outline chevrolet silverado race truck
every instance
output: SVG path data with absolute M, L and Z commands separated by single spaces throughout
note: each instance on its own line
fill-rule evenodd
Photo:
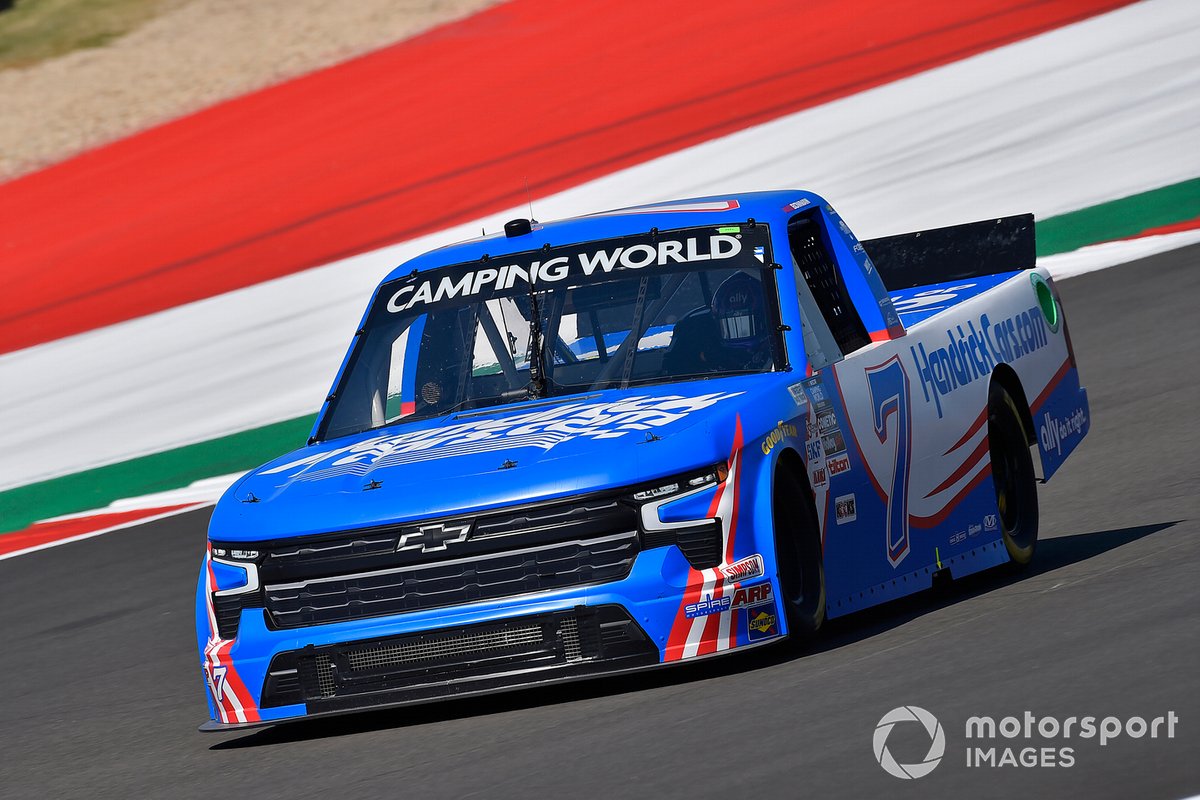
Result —
M 425 253 L 389 273 L 370 301 L 305 447 L 250 472 L 232 486 L 213 511 L 196 594 L 197 641 L 211 719 L 202 730 L 223 730 L 651 668 L 814 635 L 824 621 L 928 588 L 934 581 L 1033 559 L 1038 533 L 1037 482 L 1051 477 L 1088 432 L 1089 414 L 1055 284 L 1034 262 L 1033 217 L 1017 216 L 862 242 L 824 199 L 806 191 L 781 191 L 695 199 L 608 212 L 546 224 L 514 219 L 499 233 Z

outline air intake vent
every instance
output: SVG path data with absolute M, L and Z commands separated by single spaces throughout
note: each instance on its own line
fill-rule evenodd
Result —
M 622 607 L 608 605 L 512 618 L 502 621 L 380 639 L 285 651 L 273 659 L 260 706 L 264 708 L 298 702 L 293 675 L 298 676 L 300 692 L 311 713 L 446 696 L 535 681 L 534 674 L 582 674 L 658 662 L 658 650 Z
M 407 643 L 403 642 L 370 649 L 351 650 L 347 653 L 350 669 L 355 672 L 393 666 L 410 665 L 419 662 L 467 655 L 509 648 L 532 643 L 540 643 L 543 639 L 543 629 L 536 625 L 529 625 L 436 638 Z M 575 646 L 578 651 L 578 635 L 576 631 L 575 636 Z

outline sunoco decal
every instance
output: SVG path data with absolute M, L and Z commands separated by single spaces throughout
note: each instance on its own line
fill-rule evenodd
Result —
M 946 346 L 927 351 L 924 342 L 910 348 L 918 370 L 925 401 L 934 403 L 940 419 L 943 415 L 941 398 L 978 379 L 989 376 L 997 363 L 1011 363 L 1046 346 L 1048 342 L 1047 326 L 1039 307 L 1034 307 L 993 323 L 988 314 L 980 315 L 977 328 L 974 321 L 968 321 L 966 330 L 959 324 L 954 331 L 946 330 Z

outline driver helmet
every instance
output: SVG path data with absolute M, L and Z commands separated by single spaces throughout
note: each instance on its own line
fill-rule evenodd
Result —
M 745 272 L 738 272 L 723 281 L 714 293 L 712 303 L 713 314 L 718 323 L 721 338 L 725 345 L 742 348 L 752 348 L 762 343 L 767 335 L 761 281 Z

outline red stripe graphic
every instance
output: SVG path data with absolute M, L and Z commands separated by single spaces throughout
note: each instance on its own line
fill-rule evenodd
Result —
M 706 584 L 711 584 L 711 600 L 722 597 L 726 582 L 717 569 L 697 570 L 689 567 L 684 594 L 669 635 L 664 657 L 665 662 L 691 657 L 687 652 L 689 636 L 698 624 L 701 632 L 694 655 L 702 655 L 720 650 L 720 620 L 725 614 L 712 614 L 699 618 L 687 618 L 685 607 L 700 600 Z M 725 540 L 723 566 L 732 563 L 738 516 L 743 438 L 742 426 L 739 414 L 735 419 L 735 428 L 730 457 L 727 462 L 729 472 L 726 481 L 718 486 L 706 514 L 709 519 L 722 517 L 721 511 L 727 491 L 732 492 L 728 512 L 728 519 L 721 519 Z M 735 628 L 731 621 L 728 629 L 729 637 L 724 643 L 724 649 L 732 646 Z
M 33 547 L 49 544 L 100 531 L 177 510 L 188 508 L 196 504 L 182 504 L 161 507 L 110 513 L 98 513 L 94 515 L 58 521 L 36 523 L 22 530 L 0 536 L 0 556 Z
M 364 57 L 218 105 L 0 186 L 0 249 L 5 267 L 0 283 L 0 353 L 18 349 L 254 284 L 524 203 L 526 178 L 534 195 L 545 196 L 632 165 L 1126 5 L 1130 0 L 936 0 L 803 3 L 763 0 L 749 13 L 731 13 L 728 6 L 675 0 L 641 4 L 636 14 L 614 13 L 609 4 L 516 0 Z
M 1146 229 L 1134 235 L 1120 239 L 1107 241 L 1124 241 L 1136 239 L 1149 236 L 1162 235 L 1200 229 L 1200 217 L 1196 217 L 1191 219 L 1154 227 Z
M 988 437 L 984 436 L 973 451 L 967 456 L 965 461 L 949 476 L 940 484 L 924 496 L 927 499 L 949 488 L 966 475 L 972 468 L 976 466 L 981 458 L 988 453 L 989 443 Z
M 206 594 L 207 613 L 209 622 L 209 637 L 205 652 L 204 668 L 210 692 L 218 708 L 219 720 L 224 723 L 253 722 L 260 719 L 257 707 L 236 669 L 231 654 L 234 641 L 221 639 L 218 630 L 212 600 L 213 592 L 217 591 L 217 584 L 212 566 L 211 551 L 205 562 L 208 586 Z

